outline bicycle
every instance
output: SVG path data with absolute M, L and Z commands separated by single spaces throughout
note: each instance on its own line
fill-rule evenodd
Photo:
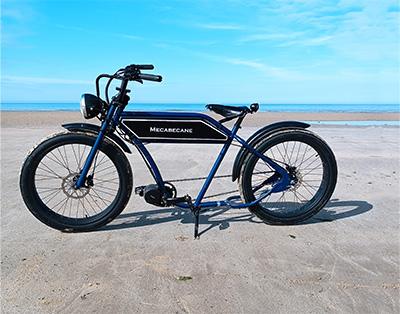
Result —
M 189 112 L 158 112 L 124 111 L 130 99 L 128 85 L 130 81 L 142 83 L 146 81 L 162 82 L 162 76 L 142 73 L 143 70 L 154 70 L 154 65 L 138 65 L 132 64 L 112 74 L 101 74 L 96 79 L 96 95 L 82 94 L 80 107 L 83 117 L 87 119 L 98 118 L 102 124 L 72 123 L 62 125 L 66 131 L 52 135 L 39 143 L 28 155 L 23 164 L 20 177 L 20 188 L 23 199 L 30 212 L 43 223 L 53 228 L 67 232 L 91 231 L 107 224 L 120 214 L 127 204 L 133 189 L 132 170 L 126 155 L 132 153 L 126 142 L 133 144 L 144 160 L 155 182 L 149 185 L 135 187 L 134 191 L 148 203 L 160 207 L 176 206 L 191 210 L 194 216 L 194 237 L 199 238 L 199 217 L 202 210 L 223 206 L 233 208 L 247 208 L 267 224 L 296 224 L 310 218 L 324 207 L 334 191 L 337 179 L 337 167 L 334 154 L 325 141 L 308 129 L 310 125 L 302 122 L 286 121 L 271 124 L 260 129 L 244 141 L 237 133 L 246 115 L 256 113 L 260 107 L 256 102 L 248 106 L 228 106 L 211 103 L 205 107 L 223 117 L 219 121 L 203 113 Z M 218 144 L 223 145 L 196 199 L 188 195 L 179 196 L 173 183 L 164 180 L 156 163 L 145 145 L 153 143 L 167 143 Z M 238 182 L 240 194 L 220 201 L 204 201 L 205 195 L 225 155 L 234 140 L 241 146 L 235 159 L 232 174 L 232 181 Z M 109 101 L 109 87 L 113 79 L 122 81 L 115 94 Z M 105 89 L 105 100 L 101 99 L 99 82 L 102 78 L 108 79 Z M 233 119 L 234 123 L 230 130 L 223 124 Z

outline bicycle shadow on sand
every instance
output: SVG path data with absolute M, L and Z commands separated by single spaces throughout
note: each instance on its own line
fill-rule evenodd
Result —
M 99 229 L 96 231 L 103 231 L 130 228 L 134 228 L 176 221 L 193 224 L 193 214 L 188 210 L 177 208 L 161 208 L 159 209 L 128 213 L 122 213 L 110 224 Z M 297 225 L 305 225 L 319 223 L 324 223 L 347 218 L 363 214 L 371 210 L 373 205 L 365 201 L 350 200 L 348 201 L 342 201 L 338 199 L 332 199 L 319 213 L 310 219 Z M 212 229 L 217 227 L 221 230 L 229 228 L 231 223 L 247 221 L 254 223 L 264 223 L 246 209 L 232 209 L 224 207 L 222 208 L 211 208 L 200 215 L 200 224 L 206 227 L 199 233 L 202 234 Z

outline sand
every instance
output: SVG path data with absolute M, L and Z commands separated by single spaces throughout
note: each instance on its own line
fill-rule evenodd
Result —
M 399 127 L 312 126 L 312 130 L 324 138 L 336 154 L 339 170 L 338 184 L 331 201 L 317 216 L 305 223 L 295 226 L 269 226 L 252 217 L 247 210 L 213 210 L 203 215 L 200 228 L 206 231 L 198 241 L 192 238 L 193 227 L 191 214 L 182 210 L 153 207 L 134 194 L 125 211 L 108 226 L 96 232 L 77 234 L 65 234 L 49 228 L 37 221 L 24 206 L 18 189 L 18 174 L 27 151 L 44 136 L 60 130 L 59 123 L 80 121 L 79 113 L 2 113 L 1 146 L 1 283 L 2 313 L 224 313 L 319 313 L 324 312 L 399 313 L 399 275 L 400 259 L 399 218 L 400 194 Z M 216 145 L 201 146 L 186 145 L 151 145 L 150 149 L 166 178 L 206 175 L 220 146 Z M 240 132 L 246 138 L 261 125 L 284 119 L 327 119 L 338 120 L 342 114 L 309 115 L 297 114 L 267 114 L 252 116 Z M 134 172 L 134 185 L 149 184 L 151 179 L 137 152 L 129 156 Z M 397 120 L 399 115 L 391 114 L 375 115 L 355 114 L 342 116 L 344 120 L 372 119 Z M 223 179 L 213 183 L 212 192 L 235 189 L 236 183 Z M 197 194 L 201 181 L 192 185 L 178 184 L 179 194 Z M 230 173 L 236 148 L 229 152 L 219 174 Z
M 244 121 L 243 126 L 251 126 L 255 127 L 264 125 L 273 122 L 285 120 L 314 121 L 366 121 L 370 120 L 385 121 L 396 121 L 400 120 L 400 113 L 302 113 L 298 112 L 294 113 L 290 112 L 285 112 L 281 113 L 277 112 L 261 112 L 253 115 L 248 115 Z M 1 123 L 3 128 L 16 126 L 21 127 L 36 127 L 57 126 L 70 121 L 86 121 L 82 118 L 81 113 L 77 111 L 75 112 L 68 111 L 60 112 L 1 112 Z M 219 116 L 210 114 L 217 119 L 221 116 Z M 97 122 L 97 120 L 90 120 L 92 121 Z

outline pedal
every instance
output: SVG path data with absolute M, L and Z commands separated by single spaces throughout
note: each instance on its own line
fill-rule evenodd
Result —
M 145 186 L 137 186 L 139 187 L 135 187 L 135 194 L 140 196 L 142 197 L 144 196 L 144 192 Z

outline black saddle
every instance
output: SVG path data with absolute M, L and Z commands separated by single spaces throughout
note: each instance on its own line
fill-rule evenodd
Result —
M 252 104 L 251 104 L 250 108 L 246 106 L 230 106 L 218 104 L 210 104 L 206 105 L 206 108 L 210 110 L 227 118 L 235 117 L 244 113 L 252 113 L 257 111 L 259 107 L 260 106 L 256 103 Z
M 229 106 L 217 104 L 210 104 L 206 105 L 207 110 L 208 109 L 227 118 L 232 117 L 244 112 L 250 112 L 248 107 L 244 106 Z

